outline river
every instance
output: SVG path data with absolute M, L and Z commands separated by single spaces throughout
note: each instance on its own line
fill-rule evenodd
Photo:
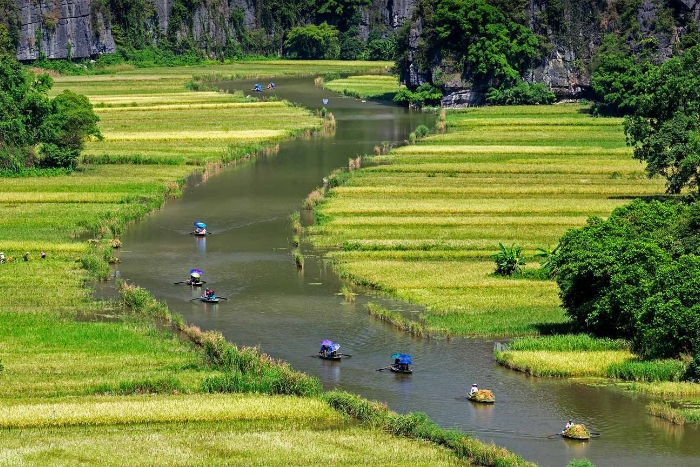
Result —
M 364 304 L 380 300 L 409 314 L 419 308 L 361 293 L 354 304 L 347 304 L 338 293 L 342 285 L 320 253 L 301 245 L 306 258 L 304 270 L 298 273 L 290 254 L 292 235 L 288 217 L 332 169 L 346 166 L 350 157 L 373 152 L 374 146 L 386 141 L 400 144 L 418 124 L 431 125 L 435 117 L 386 104 L 343 97 L 314 86 L 312 78 L 277 79 L 276 95 L 311 108 L 320 108 L 325 97 L 338 125 L 334 134 L 295 138 L 281 143 L 278 151 L 225 169 L 204 181 L 193 179 L 180 199 L 169 201 L 164 208 L 128 228 L 121 240 L 125 244 L 117 274 L 151 291 L 158 299 L 166 301 L 171 311 L 205 330 L 216 329 L 237 345 L 257 346 L 274 357 L 284 359 L 296 369 L 319 377 L 326 388 L 339 388 L 386 403 L 397 412 L 421 411 L 444 427 L 454 427 L 507 448 L 543 466 L 565 466 L 571 459 L 587 457 L 598 466 L 684 466 L 700 464 L 700 430 L 695 427 L 677 427 L 644 413 L 645 397 L 582 382 L 531 377 L 499 367 L 493 357 L 493 341 L 481 339 L 426 340 L 413 338 L 369 317 Z M 216 305 L 188 301 L 199 292 L 173 282 L 186 279 L 190 268 L 202 268 L 207 285 L 229 300 Z M 559 432 L 570 417 L 602 435 L 585 443 L 547 437 Z M 354 356 L 337 363 L 311 358 L 323 338 L 341 342 L 341 351 Z M 412 376 L 374 371 L 389 364 L 394 351 L 412 354 L 415 364 Z M 492 406 L 477 406 L 462 399 L 473 382 L 493 390 L 498 402 Z M 214 234 L 206 238 L 195 238 L 188 234 L 195 219 L 206 222 Z M 252 89 L 252 80 L 226 84 L 229 89 Z

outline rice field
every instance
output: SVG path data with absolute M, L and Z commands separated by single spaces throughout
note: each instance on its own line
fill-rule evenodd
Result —
M 212 394 L 212 381 L 225 381 L 231 370 L 213 365 L 198 347 L 157 326 L 146 313 L 121 309 L 116 303 L 96 303 L 85 285 L 111 252 L 108 239 L 117 238 L 126 225 L 159 208 L 167 197 L 180 195 L 184 178 L 215 163 L 227 162 L 300 131 L 318 127 L 322 121 L 305 110 L 280 102 L 252 102 L 241 94 L 195 93 L 183 89 L 194 69 L 128 70 L 111 76 L 58 77 L 53 92 L 69 89 L 87 94 L 96 107 L 105 141 L 90 142 L 78 171 L 64 176 L 3 179 L 0 185 L 0 248 L 9 261 L 0 266 L 0 420 L 0 465 L 369 465 L 465 465 L 451 453 L 430 443 L 400 438 L 347 420 L 316 398 Z M 313 74 L 321 70 L 351 71 L 354 65 L 369 73 L 376 64 L 313 62 L 265 62 L 258 68 L 248 62 L 241 67 L 203 68 L 199 71 L 246 75 Z M 189 326 L 187 334 L 195 343 L 211 334 Z M 294 378 L 291 369 L 272 363 Z
M 352 76 L 334 80 L 324 83 L 323 88 L 346 95 L 361 98 L 388 99 L 393 99 L 394 95 L 404 86 L 399 84 L 398 78 L 394 76 L 379 75 L 381 76 L 363 75 L 365 76 Z
M 429 331 L 460 335 L 509 336 L 536 334 L 561 328 L 567 321 L 559 302 L 557 285 L 551 281 L 499 278 L 492 275 L 495 268 L 491 255 L 497 251 L 499 243 L 523 246 L 529 268 L 536 268 L 535 249 L 554 245 L 567 229 L 582 226 L 590 216 L 606 217 L 610 211 L 635 197 L 662 194 L 665 188 L 662 179 L 646 179 L 643 166 L 631 158 L 631 150 L 626 147 L 620 119 L 593 118 L 582 105 L 567 104 L 548 106 L 492 107 L 448 111 L 442 123 L 448 129 L 381 156 L 367 156 L 362 169 L 352 172 L 347 183 L 331 189 L 316 210 L 317 224 L 305 230 L 313 245 L 328 250 L 342 276 L 426 307 L 422 319 Z
M 178 466 L 195 465 L 280 467 L 285 466 L 309 466 L 320 467 L 329 465 L 395 467 L 409 465 L 423 467 L 466 466 L 470 464 L 458 460 L 446 450 L 421 441 L 398 438 L 375 429 L 362 428 L 336 418 L 328 420 L 308 420 L 300 417 L 292 420 L 243 420 L 181 423 L 169 422 L 123 426 L 84 426 L 57 428 L 3 430 L 0 436 L 0 464 L 9 465 L 43 466 L 49 464 L 59 466 L 88 465 L 113 466 Z M 268 401 L 271 409 L 284 409 L 287 400 Z M 303 400 L 312 409 L 311 401 Z

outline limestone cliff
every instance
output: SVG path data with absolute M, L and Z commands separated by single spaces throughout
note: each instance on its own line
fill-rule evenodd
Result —
M 615 33 L 627 40 L 633 47 L 646 39 L 661 58 L 668 58 L 672 52 L 672 46 L 685 32 L 688 21 L 698 21 L 700 14 L 700 0 L 640 0 L 636 5 L 615 0 L 531 0 L 526 8 L 527 25 L 544 43 L 541 57 L 535 62 L 526 79 L 530 81 L 547 83 L 559 97 L 579 97 L 586 94 L 590 86 L 590 67 L 592 59 L 606 34 Z M 442 87 L 450 94 L 443 103 L 449 105 L 467 105 L 481 103 L 484 89 L 472 86 L 469 76 L 461 76 L 461 70 L 454 70 L 444 63 L 439 55 L 431 58 L 432 66 L 420 68 L 416 60 L 425 20 L 415 13 L 411 20 L 408 37 L 408 65 L 401 79 L 413 88 L 427 82 L 436 82 L 435 77 L 440 76 Z M 636 8 L 636 15 L 626 15 L 622 8 Z M 558 8 L 555 12 L 552 5 Z
M 88 57 L 103 53 L 111 53 L 116 51 L 109 24 L 107 11 L 101 2 L 93 0 L 17 0 L 20 34 L 16 56 L 21 60 L 32 60 L 40 57 L 41 52 L 49 58 Z

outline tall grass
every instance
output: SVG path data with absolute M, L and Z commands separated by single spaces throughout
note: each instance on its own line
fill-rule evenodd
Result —
M 433 422 L 424 414 L 420 413 L 398 414 L 391 411 L 384 405 L 344 392 L 333 391 L 324 394 L 323 400 L 337 410 L 370 426 L 379 427 L 385 431 L 397 436 L 421 439 L 446 448 L 451 451 L 459 458 L 478 465 L 500 467 L 523 467 L 535 465 L 504 449 L 475 440 L 456 430 L 443 429 Z
M 370 315 L 380 320 L 392 324 L 400 330 L 419 337 L 428 337 L 428 334 L 425 330 L 422 324 L 412 320 L 404 318 L 400 313 L 385 308 L 375 303 L 368 303 L 367 308 Z
M 572 334 L 568 335 L 560 335 L 536 337 L 523 337 L 515 339 L 508 344 L 508 351 L 540 351 L 538 350 L 569 352 L 630 350 L 630 346 L 628 342 L 618 339 L 598 338 L 585 334 Z

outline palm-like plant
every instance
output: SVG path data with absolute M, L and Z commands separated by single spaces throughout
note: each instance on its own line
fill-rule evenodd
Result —
M 560 247 L 559 243 L 552 249 L 550 244 L 546 248 L 537 248 L 537 252 L 534 256 L 540 259 L 540 267 L 545 270 L 550 278 L 554 278 L 556 276 L 557 272 L 555 261 L 556 256 Z
M 510 276 L 515 273 L 519 273 L 522 271 L 520 267 L 526 264 L 522 255 L 522 247 L 512 244 L 511 247 L 506 247 L 501 243 L 498 244 L 501 251 L 493 255 L 492 256 L 496 264 L 496 269 L 495 274 L 503 276 Z

